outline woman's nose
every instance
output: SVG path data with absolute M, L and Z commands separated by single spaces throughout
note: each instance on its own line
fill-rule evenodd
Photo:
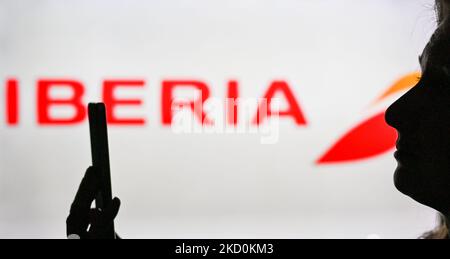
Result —
M 420 83 L 414 87 L 406 93 L 391 105 L 388 108 L 385 114 L 385 120 L 387 124 L 399 131 L 406 130 L 412 130 L 416 126 L 419 119 L 419 115 L 420 111 L 423 101 L 420 87 L 419 86 Z

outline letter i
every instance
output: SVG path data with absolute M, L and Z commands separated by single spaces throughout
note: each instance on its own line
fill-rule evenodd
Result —
M 233 80 L 228 82 L 228 90 L 226 103 L 227 117 L 227 121 L 229 125 L 234 125 L 235 127 L 238 123 L 238 107 L 237 100 L 239 95 L 238 82 Z
M 19 99 L 18 80 L 13 78 L 12 79 L 8 79 L 6 82 L 6 120 L 7 124 L 12 126 L 17 125 L 19 121 L 19 117 L 18 115 L 19 111 L 18 109 Z

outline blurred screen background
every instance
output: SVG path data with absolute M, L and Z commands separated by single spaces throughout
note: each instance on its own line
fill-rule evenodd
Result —
M 142 126 L 110 125 L 109 130 L 113 193 L 123 201 L 115 229 L 124 238 L 413 238 L 434 227 L 436 213 L 397 192 L 392 180 L 396 163 L 390 150 L 369 158 L 342 163 L 318 164 L 318 159 L 349 130 L 388 107 L 402 92 L 374 105 L 374 101 L 395 82 L 404 76 L 419 70 L 418 57 L 435 27 L 433 0 L 266 0 L 212 0 L 76 0 L 0 0 L 0 238 L 65 238 L 65 217 L 84 172 L 91 165 L 88 120 L 76 124 L 51 126 L 39 124 L 37 118 L 37 81 L 44 78 L 72 79 L 81 82 L 85 88 L 83 103 L 102 101 L 102 86 L 105 79 L 137 79 L 146 81 L 144 87 L 119 89 L 116 93 L 117 97 L 141 99 L 143 105 L 132 107 L 117 107 L 117 114 L 124 117 L 142 117 L 147 122 Z M 228 80 L 237 80 L 242 98 L 262 98 L 272 81 L 282 80 L 288 83 L 307 121 L 306 125 L 298 125 L 289 117 L 280 117 L 277 143 L 261 145 L 260 134 L 238 134 L 178 133 L 161 124 L 161 90 L 163 80 L 196 80 L 206 83 L 214 99 L 225 100 Z M 19 83 L 19 123 L 13 126 L 6 124 L 5 81 L 15 77 Z M 69 116 L 72 111 L 66 107 L 56 107 L 52 112 L 58 116 Z M 53 91 L 52 96 L 64 98 L 72 93 L 65 91 Z

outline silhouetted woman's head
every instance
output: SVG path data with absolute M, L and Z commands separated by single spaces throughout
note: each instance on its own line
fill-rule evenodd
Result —
M 398 165 L 394 175 L 395 184 L 398 190 L 425 205 L 432 207 L 448 217 L 450 213 L 450 17 L 450 0 L 437 0 L 436 6 L 438 21 L 438 26 L 419 59 L 423 75 L 417 85 L 389 107 L 386 113 L 386 122 L 398 131 L 397 149 L 395 155 Z

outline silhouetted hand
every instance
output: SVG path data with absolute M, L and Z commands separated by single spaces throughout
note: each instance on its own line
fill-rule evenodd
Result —
M 116 196 L 112 201 L 109 207 L 106 207 L 103 212 L 99 209 L 91 209 L 91 205 L 99 191 L 100 182 L 99 175 L 94 167 L 89 167 L 86 172 L 84 177 L 82 180 L 74 200 L 71 206 L 70 213 L 66 221 L 67 229 L 67 237 L 70 239 L 102 239 L 109 238 L 106 230 L 110 227 L 118 213 L 120 206 L 120 201 Z

